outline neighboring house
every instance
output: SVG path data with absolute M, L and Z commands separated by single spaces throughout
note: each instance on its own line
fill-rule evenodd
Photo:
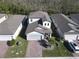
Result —
M 73 22 L 77 24 L 74 25 L 75 29 L 74 30 L 78 32 L 74 33 L 73 34 L 71 32 L 70 34 L 72 34 L 72 35 L 73 36 L 69 38 L 73 38 L 74 40 L 75 41 L 71 42 L 71 46 L 76 53 L 79 53 L 79 14 L 70 14 L 69 18 L 72 19 Z
M 51 17 L 52 20 L 56 28 L 56 30 L 58 33 L 60 37 L 64 38 L 64 35 L 65 33 L 70 31 L 71 30 L 73 29 L 71 28 L 70 28 L 68 24 L 69 24 L 69 21 L 62 15 L 64 14 L 53 14 Z
M 25 17 L 24 15 L 10 15 L 0 14 L 0 41 L 5 41 L 9 40 L 16 39 L 16 38 L 19 34 L 23 26 L 22 23 L 24 21 Z
M 56 28 L 56 30 L 61 38 L 64 38 L 65 40 L 68 41 L 73 50 L 76 52 L 78 52 L 79 51 L 79 48 L 78 45 L 75 47 L 74 44 L 71 44 L 71 43 L 74 43 L 75 41 L 78 41 L 78 37 L 79 37 L 79 30 L 77 29 L 78 26 L 77 26 L 77 23 L 75 22 L 71 18 L 68 18 L 67 16 L 64 15 L 64 14 L 53 14 L 51 17 L 54 24 Z M 71 46 L 71 45 L 73 45 L 74 47 Z M 77 47 L 77 48 L 76 48 Z
M 29 16 L 27 29 L 26 30 L 26 36 L 27 40 L 38 40 L 45 39 L 45 37 L 48 37 L 46 36 L 51 37 L 52 32 L 51 27 L 51 21 L 49 15 L 45 12 L 41 11 L 37 11 L 35 12 L 31 12 Z

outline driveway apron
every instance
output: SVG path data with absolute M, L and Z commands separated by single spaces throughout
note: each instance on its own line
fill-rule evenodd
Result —
M 38 41 L 30 41 L 29 40 L 27 49 L 26 53 L 26 57 L 42 57 L 42 48 L 39 43 Z
M 7 42 L 1 41 L 0 42 L 0 58 L 6 57 L 5 56 L 5 54 L 8 48 L 8 47 L 6 43 Z

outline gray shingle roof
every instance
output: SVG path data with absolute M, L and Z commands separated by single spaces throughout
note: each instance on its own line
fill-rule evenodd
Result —
M 35 28 L 35 31 L 40 32 L 38 33 L 45 34 L 46 33 L 51 34 L 52 32 L 52 30 L 42 26 L 43 25 L 39 25 L 38 24 L 39 28 L 41 28 L 41 29 Z
M 78 31 L 70 32 L 71 31 L 64 33 L 66 34 L 79 34 L 79 32 Z
M 35 22 L 30 24 L 29 23 L 26 30 L 26 34 L 30 33 L 34 31 L 38 32 L 42 34 L 48 33 L 52 33 L 52 30 L 50 29 L 48 29 L 44 27 L 43 26 L 38 24 L 38 21 Z M 36 29 L 38 27 L 42 28 L 42 30 Z
M 27 34 L 31 32 L 34 31 L 35 28 L 38 27 L 38 22 L 33 22 L 35 23 L 28 24 L 26 31 L 26 35 Z
M 51 22 L 50 18 L 48 14 L 48 13 L 41 11 L 35 11 L 37 12 L 32 12 L 29 14 L 29 18 L 42 18 L 42 21 L 47 21 Z
M 73 21 L 79 25 L 79 14 L 70 14 L 70 17 L 72 20 Z
M 42 27 L 40 28 L 44 29 L 39 31 L 39 30 L 35 28 L 40 27 L 38 23 L 38 21 L 35 22 L 30 24 L 29 23 L 26 30 L 26 34 L 27 34 L 34 31 L 42 33 L 42 34 L 47 33 L 51 33 L 52 32 L 51 29 L 48 29 L 44 30 L 46 29 Z M 42 21 L 47 21 L 51 22 L 49 15 L 45 12 L 41 11 L 35 11 L 37 12 L 32 12 L 29 14 L 29 18 L 41 18 Z
M 8 15 L 8 16 L 7 20 L 6 20 L 0 24 L 0 35 L 13 35 L 19 26 L 22 22 L 22 20 L 23 20 L 25 16 L 23 15 Z
M 58 29 L 59 28 L 61 31 L 64 36 L 64 33 L 68 32 L 68 31 L 72 30 L 69 26 L 68 24 L 69 22 L 66 18 L 61 15 L 63 14 L 54 14 L 51 16 L 53 23 L 54 21 L 54 25 L 55 23 Z

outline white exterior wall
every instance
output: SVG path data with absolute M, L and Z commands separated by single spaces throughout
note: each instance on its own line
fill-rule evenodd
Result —
M 44 27 L 50 28 L 51 27 L 51 23 L 47 21 L 44 21 L 43 24 Z
M 29 18 L 29 24 L 35 22 L 39 20 L 39 18 L 32 18 L 34 19 Z
M 50 35 L 50 39 L 52 37 L 51 33 Z
M 79 34 L 65 34 L 64 36 L 65 40 L 67 40 L 69 42 L 75 42 L 72 40 L 76 40 L 77 36 L 79 36 Z
M 16 31 L 13 36 L 13 39 L 17 39 L 16 38 L 19 34 L 22 28 L 22 23 L 21 23 Z
M 41 40 L 41 35 L 43 40 L 44 39 L 44 35 L 37 32 L 32 32 L 28 34 L 27 35 L 27 40 Z
M 12 35 L 0 35 L 0 41 L 5 41 L 12 40 Z
M 4 15 L 1 19 L 0 17 L 0 23 L 1 23 L 7 19 Z
M 75 53 L 79 53 L 79 51 L 75 51 Z

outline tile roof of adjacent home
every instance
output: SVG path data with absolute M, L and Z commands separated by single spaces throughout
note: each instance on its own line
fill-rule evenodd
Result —
M 68 25 L 70 23 L 67 18 L 64 17 L 63 14 L 54 14 L 50 16 L 52 17 L 51 18 L 56 27 L 60 29 L 60 30 L 63 34 L 64 36 L 64 32 L 65 33 L 69 31 L 73 29 Z
M 51 20 L 47 12 L 39 11 L 35 11 L 37 12 L 32 12 L 29 14 L 29 18 L 41 18 L 43 22 L 44 21 L 48 21 L 51 22 Z
M 79 14 L 70 14 L 70 16 L 69 16 L 72 20 L 73 21 L 79 25 Z
M 15 33 L 19 26 L 22 22 L 23 18 L 24 20 L 25 15 L 8 15 L 8 17 L 5 21 L 0 24 L 0 35 L 13 35 Z

